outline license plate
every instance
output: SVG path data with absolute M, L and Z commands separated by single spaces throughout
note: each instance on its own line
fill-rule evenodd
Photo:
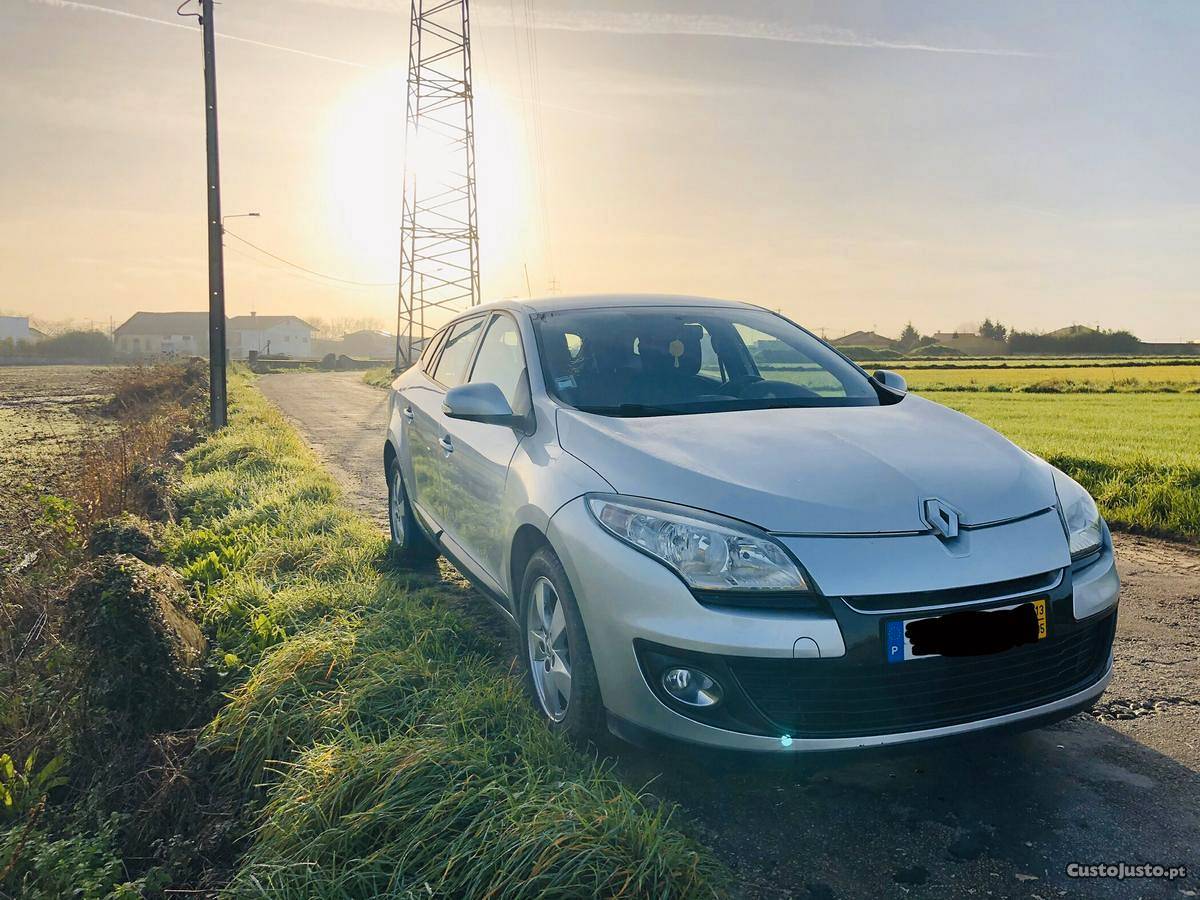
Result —
M 1047 599 L 1040 598 L 1007 607 L 955 612 L 940 616 L 902 620 L 890 620 L 885 623 L 885 655 L 889 663 L 940 656 L 973 656 L 1002 652 L 1017 646 L 1045 639 L 1048 633 L 1047 614 Z

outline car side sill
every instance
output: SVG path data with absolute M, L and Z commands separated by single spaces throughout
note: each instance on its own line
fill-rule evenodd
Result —
M 461 555 L 450 548 L 453 543 L 450 539 L 444 537 L 444 533 L 437 540 L 438 548 L 471 585 L 492 603 L 505 616 L 505 624 L 514 629 L 518 626 L 513 612 L 509 607 L 507 599 L 475 572 L 472 566 L 461 559 Z

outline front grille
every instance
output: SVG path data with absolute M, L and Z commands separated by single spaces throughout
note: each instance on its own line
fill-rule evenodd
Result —
M 968 603 L 1049 590 L 1057 584 L 1061 577 L 1061 570 L 1054 571 L 993 583 L 932 591 L 854 596 L 847 596 L 842 599 L 857 612 L 873 613 Z
M 880 661 L 877 665 L 846 664 L 845 660 L 777 660 L 726 656 L 726 661 L 749 699 L 781 732 L 800 737 L 839 737 L 872 735 L 933 728 L 993 717 L 1041 705 L 1070 695 L 1097 681 L 1105 671 L 1112 644 L 1116 615 L 1040 641 L 993 655 L 972 657 L 941 657 L 890 664 Z

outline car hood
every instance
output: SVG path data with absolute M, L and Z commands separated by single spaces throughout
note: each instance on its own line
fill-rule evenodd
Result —
M 897 404 L 873 407 L 774 409 L 660 417 L 614 418 L 559 408 L 557 422 L 561 447 L 599 472 L 619 493 L 673 502 L 727 515 L 781 533 L 879 533 L 927 530 L 920 511 L 923 499 L 936 498 L 958 511 L 962 525 L 981 525 L 1032 514 L 1057 502 L 1050 468 L 980 422 L 917 396 L 909 395 Z

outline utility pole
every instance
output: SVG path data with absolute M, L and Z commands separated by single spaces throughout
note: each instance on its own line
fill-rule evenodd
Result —
M 200 0 L 203 39 L 206 121 L 209 294 L 210 416 L 211 425 L 216 430 L 227 424 L 226 334 L 223 260 L 222 225 L 220 195 L 218 133 L 213 10 L 214 0 Z

